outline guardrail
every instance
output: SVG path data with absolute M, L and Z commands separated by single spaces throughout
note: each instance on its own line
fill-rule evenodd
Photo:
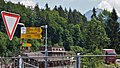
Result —
M 103 66 L 102 68 L 106 68 L 107 65 L 108 67 L 112 65 L 112 66 L 117 67 L 120 65 L 118 63 L 118 65 L 115 63 L 105 64 L 104 61 L 104 57 L 116 56 L 120 56 L 120 55 L 76 55 L 78 56 L 74 55 L 70 55 L 72 56 L 47 56 L 48 60 L 47 59 L 48 63 L 47 67 L 50 68 L 89 68 L 87 67 L 92 68 L 100 68 L 99 66 Z M 0 68 L 11 68 L 9 67 L 14 68 L 44 68 L 45 58 L 46 58 L 45 56 L 35 57 L 27 57 L 23 56 L 25 57 L 21 56 L 23 57 L 0 57 Z M 19 60 L 22 59 L 21 61 Z

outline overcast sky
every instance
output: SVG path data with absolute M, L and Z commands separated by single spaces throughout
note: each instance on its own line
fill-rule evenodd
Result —
M 35 6 L 36 3 L 38 3 L 40 8 L 44 8 L 46 3 L 48 3 L 49 7 L 52 8 L 56 5 L 59 6 L 61 5 L 64 9 L 66 6 L 67 10 L 69 8 L 76 9 L 82 13 L 83 14 L 90 10 L 92 10 L 93 6 L 94 7 L 102 9 L 106 9 L 110 11 L 114 8 L 113 7 L 117 10 L 118 15 L 120 16 L 120 0 L 4 0 L 7 1 L 13 1 L 11 2 L 15 3 L 19 2 L 27 6 Z
M 37 2 L 39 4 L 40 8 L 44 8 L 45 4 L 48 3 L 49 7 L 53 8 L 55 5 L 60 6 L 58 5 L 62 5 L 64 9 L 66 6 L 67 10 L 70 6 L 72 9 L 77 9 L 78 10 L 82 13 L 84 13 L 91 9 L 99 4 L 102 0 L 4 0 L 7 1 L 11 1 L 15 3 L 20 2 L 24 4 L 25 5 L 30 5 L 34 6 Z

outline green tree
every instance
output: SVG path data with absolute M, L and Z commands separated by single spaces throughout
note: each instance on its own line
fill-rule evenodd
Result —
M 52 9 L 58 11 L 58 9 L 56 5 L 55 5 L 54 9 Z
M 66 28 L 63 33 L 64 33 L 63 38 L 63 44 L 64 48 L 68 51 L 70 50 L 70 45 L 71 47 L 74 43 L 73 44 L 73 39 L 71 35 L 70 35 L 68 30 Z
M 78 24 L 74 26 L 74 32 L 72 33 L 75 33 L 71 36 L 73 36 L 74 44 L 74 45 L 81 46 L 82 46 L 83 38 L 83 37 L 82 33 L 80 29 L 80 24 L 79 26 Z
M 19 39 L 17 37 L 13 37 L 13 39 L 14 40 L 10 41 L 9 40 L 6 34 L 5 34 L 1 32 L 0 33 L 0 48 L 1 46 L 0 50 L 1 54 L 0 52 L 0 56 L 15 56 L 15 55 L 20 53 L 20 49 L 18 45 L 19 43 Z
M 58 7 L 58 11 L 60 16 L 65 18 L 65 13 L 61 5 Z
M 118 18 L 117 14 L 115 9 L 113 7 L 112 13 L 111 11 L 110 17 L 116 22 Z
M 83 23 L 83 20 L 84 16 L 79 12 L 75 9 L 74 9 L 72 14 L 73 16 L 73 20 L 74 22 L 72 23 L 76 24 Z
M 34 17 L 30 19 L 35 20 L 34 22 L 34 26 L 38 26 L 39 28 L 40 24 L 40 19 L 41 21 L 40 15 L 40 11 L 39 6 L 40 5 L 36 4 L 34 9 L 35 13 L 35 17 Z
M 6 44 L 7 42 L 6 48 L 7 46 L 7 52 L 6 50 L 7 56 L 15 56 L 19 54 L 20 54 L 20 46 L 19 45 L 20 39 L 16 38 L 18 37 L 13 37 L 13 40 L 11 41 L 10 42 L 8 38 L 7 40 Z
M 47 2 L 45 5 L 46 10 L 50 10 L 50 9 Z
M 44 45 L 42 44 L 44 43 L 40 43 L 40 42 L 36 40 L 30 40 L 32 39 L 28 40 L 27 42 L 32 44 L 31 49 L 31 51 L 38 51 L 40 46 Z
M 88 21 L 88 26 L 86 27 L 85 32 L 88 32 L 86 33 L 85 34 L 86 40 L 85 44 L 85 48 L 87 49 L 91 48 L 90 49 L 91 52 L 95 50 L 96 48 L 103 49 L 103 48 L 107 48 L 107 47 L 109 44 L 110 40 L 107 36 L 106 32 L 103 26 L 104 24 L 101 22 L 97 20 L 95 19 L 97 18 L 93 18 L 89 23 Z
M 82 53 L 83 51 L 83 49 L 79 46 L 70 46 L 70 50 L 75 52 L 77 54 L 78 53 Z
M 72 12 L 71 8 L 69 8 L 68 17 L 67 21 L 68 19 L 68 23 L 74 23 Z
M 7 39 L 7 37 L 4 33 L 0 32 L 0 56 L 6 56 L 6 55 L 7 46 L 6 48 L 7 43 L 6 45 L 7 41 L 6 37 Z
M 110 39 L 111 40 L 110 45 L 109 47 L 112 48 L 117 49 L 115 50 L 119 51 L 119 47 L 118 49 L 119 45 L 119 41 L 120 43 L 118 36 L 120 35 L 118 34 L 119 28 L 119 23 L 117 21 L 118 17 L 116 12 L 114 8 L 110 15 L 106 23 L 106 31 L 108 35 L 108 36 Z
M 94 17 L 96 18 L 96 12 L 95 6 L 92 11 L 93 13 L 91 17 L 91 18 L 95 18 Z

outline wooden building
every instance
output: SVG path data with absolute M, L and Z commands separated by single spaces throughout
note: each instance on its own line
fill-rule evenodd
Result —
M 60 66 L 58 67 L 62 66 L 69 65 L 70 61 L 70 60 L 63 56 L 67 55 L 66 54 L 66 52 L 64 48 L 62 47 L 63 48 L 59 47 L 53 47 L 49 46 L 47 47 L 48 51 L 48 59 L 47 57 L 48 61 L 48 67 L 53 67 Z M 41 46 L 39 49 L 39 51 L 35 52 L 29 52 L 25 50 L 26 52 L 23 53 L 24 56 L 29 57 L 34 57 L 32 58 L 27 59 L 24 61 L 35 66 L 39 67 L 40 68 L 44 68 L 45 58 L 45 46 Z

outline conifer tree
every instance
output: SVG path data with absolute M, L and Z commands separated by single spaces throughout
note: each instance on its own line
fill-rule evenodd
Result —
M 64 11 L 65 9 L 65 13 L 68 13 L 67 9 L 65 7 Z
M 68 17 L 68 23 L 74 23 L 73 16 L 71 8 L 69 8 Z
M 113 7 L 113 9 L 110 16 L 115 22 L 117 21 L 118 17 L 115 9 Z
M 56 5 L 55 6 L 53 10 L 56 10 L 57 12 L 58 9 Z
M 41 19 L 40 19 L 40 9 L 39 9 L 39 5 L 38 4 L 36 4 L 34 10 L 35 11 L 35 18 L 31 17 L 31 19 L 30 20 L 32 20 L 34 24 L 34 26 L 40 26 L 40 21 Z M 36 20 L 34 21 L 34 20 Z M 35 23 L 34 22 L 35 22 Z
M 47 2 L 45 5 L 46 10 L 50 10 L 50 9 Z
M 118 49 L 119 45 L 119 41 L 120 42 L 118 37 L 119 33 L 118 35 L 119 27 L 119 23 L 117 21 L 118 17 L 115 9 L 113 9 L 113 11 L 111 13 L 107 22 L 106 29 L 106 33 L 107 31 L 108 37 L 109 37 L 111 41 L 110 44 L 110 48 L 113 48 L 117 50 L 118 51 L 119 51 L 119 47 Z
M 91 17 L 91 18 L 95 18 L 94 17 L 96 18 L 96 12 L 95 6 L 92 11 L 93 13 Z
M 61 5 L 59 8 L 58 6 L 58 11 L 60 16 L 65 18 L 64 10 L 63 9 Z

